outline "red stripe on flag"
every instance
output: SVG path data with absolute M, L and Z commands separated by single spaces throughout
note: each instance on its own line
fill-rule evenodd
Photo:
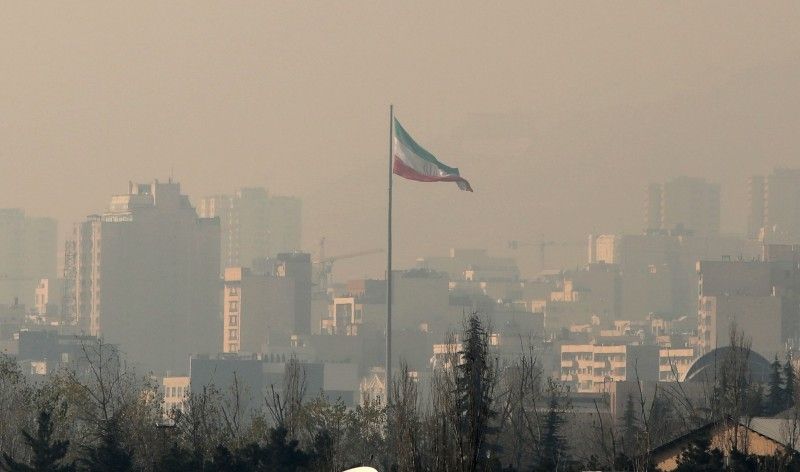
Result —
M 425 182 L 456 182 L 462 190 L 473 191 L 468 181 L 460 176 L 450 175 L 441 177 L 422 174 L 404 163 L 398 156 L 394 156 L 393 169 L 393 173 L 410 180 Z

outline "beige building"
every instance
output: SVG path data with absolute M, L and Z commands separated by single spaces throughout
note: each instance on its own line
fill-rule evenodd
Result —
M 161 379 L 160 390 L 163 396 L 163 406 L 162 408 L 165 418 L 170 418 L 172 413 L 176 411 L 184 412 L 186 408 L 186 403 L 188 399 L 189 393 L 190 377 L 186 376 L 178 377 L 164 377 Z
M 686 348 L 661 348 L 659 351 L 659 376 L 658 380 L 662 382 L 676 382 L 683 381 L 690 367 L 696 358 L 695 351 L 691 346 Z
M 34 312 L 41 317 L 46 317 L 51 320 L 61 317 L 57 309 L 58 305 L 61 301 L 61 294 L 55 279 L 44 278 L 39 280 L 35 290 L 34 305 Z
M 266 352 L 268 345 L 288 345 L 294 330 L 295 298 L 295 283 L 291 278 L 252 274 L 249 269 L 240 267 L 225 268 L 223 292 L 223 312 L 222 351 L 226 353 L 236 353 L 240 352 L 255 353 Z
M 80 328 L 92 335 L 102 336 L 106 342 L 118 345 L 127 355 L 129 360 L 145 370 L 181 372 L 187 370 L 190 353 L 217 352 L 219 348 L 219 220 L 199 218 L 186 195 L 182 195 L 179 183 L 154 181 L 148 184 L 130 184 L 126 194 L 112 196 L 108 210 L 102 215 L 92 215 L 76 226 L 75 289 L 77 320 Z
M 720 451 L 726 459 L 734 449 L 745 454 L 752 454 L 762 456 L 770 456 L 796 452 L 799 438 L 798 427 L 791 419 L 757 417 L 738 421 L 719 421 L 713 422 L 692 431 L 652 450 L 650 456 L 657 470 L 666 471 L 671 471 L 676 469 L 682 453 L 696 437 L 705 437 L 709 439 L 709 447 Z M 722 460 L 727 463 L 727 459 Z
M 330 312 L 328 318 L 322 321 L 322 331 L 328 334 L 337 335 L 357 336 L 359 333 L 359 327 L 364 323 L 365 315 L 374 321 L 379 317 L 374 315 L 385 312 L 385 304 L 366 303 L 357 297 L 335 297 L 330 308 Z
M 384 368 L 377 367 L 370 370 L 369 374 L 361 379 L 359 390 L 360 392 L 360 405 L 371 404 L 379 404 L 384 402 L 386 398 L 386 389 L 385 380 L 386 374 Z
M 656 380 L 658 375 L 658 346 L 643 346 L 620 344 L 563 344 L 561 347 L 560 380 L 568 384 L 577 392 L 601 392 L 607 389 L 609 383 L 637 378 L 641 380 Z

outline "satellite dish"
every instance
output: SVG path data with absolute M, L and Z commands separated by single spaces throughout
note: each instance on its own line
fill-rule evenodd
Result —
M 361 466 L 363 467 L 359 467 L 348 469 L 342 472 L 378 472 L 377 470 L 371 467 L 367 467 Z

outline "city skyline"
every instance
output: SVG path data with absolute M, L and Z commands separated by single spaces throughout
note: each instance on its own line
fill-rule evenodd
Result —
M 746 227 L 747 178 L 778 166 L 793 166 L 800 147 L 796 133 L 800 65 L 794 52 L 800 47 L 800 34 L 792 25 L 799 12 L 776 3 L 752 16 L 749 8 L 713 2 L 693 5 L 534 6 L 522 1 L 495 8 L 476 4 L 452 11 L 444 6 L 403 4 L 387 8 L 252 4 L 237 10 L 197 4 L 188 18 L 176 5 L 98 8 L 90 2 L 70 8 L 15 4 L 1 31 L 3 114 L 15 118 L 0 125 L 2 164 L 0 198 L 5 207 L 25 207 L 30 214 L 54 216 L 64 230 L 90 213 L 101 211 L 106 197 L 127 180 L 146 181 L 174 174 L 194 199 L 247 186 L 262 186 L 277 194 L 295 195 L 305 200 L 305 249 L 327 236 L 332 254 L 383 243 L 385 111 L 391 101 L 410 132 L 445 160 L 455 158 L 466 175 L 475 175 L 480 193 L 451 203 L 449 189 L 420 189 L 417 183 L 398 185 L 396 202 L 397 260 L 409 264 L 420 254 L 444 253 L 448 247 L 505 247 L 492 234 L 472 228 L 472 215 L 482 214 L 486 224 L 520 241 L 533 233 L 568 241 L 587 233 L 631 232 L 640 228 L 639 206 L 627 196 L 642 191 L 638 184 L 683 175 L 706 178 L 722 186 L 722 233 L 739 232 Z M 381 259 L 352 261 L 340 267 L 354 276 L 381 273 Z M 342 209 L 358 209 L 349 214 L 353 226 L 372 229 L 352 234 L 335 222 Z M 441 238 L 423 238 L 414 230 L 421 224 Z M 416 76 L 418 66 L 429 71 L 424 81 Z M 57 175 L 62 188 L 47 184 Z M 442 205 L 425 206 L 429 197 Z M 402 67 L 387 66 L 396 58 Z M 435 18 L 451 18 L 445 26 Z M 439 218 L 445 207 L 450 218 Z M 504 24 L 491 30 L 484 24 Z
M 8 2 L 0 22 L 0 470 L 121 471 L 438 471 L 485 472 L 609 470 L 800 470 L 800 16 L 799 2 L 552 2 L 524 0 L 457 2 L 160 1 L 114 2 Z

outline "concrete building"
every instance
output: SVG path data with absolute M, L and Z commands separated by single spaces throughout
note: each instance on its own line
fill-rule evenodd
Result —
M 660 184 L 652 184 L 648 186 L 646 206 L 646 231 L 669 231 L 677 229 L 699 236 L 713 236 L 719 234 L 720 222 L 720 194 L 719 185 L 710 183 L 703 179 L 681 176 Z
M 617 265 L 620 276 L 620 311 L 623 319 L 642 319 L 650 313 L 673 315 L 695 313 L 697 301 L 697 282 L 696 263 L 700 260 L 719 260 L 723 257 L 750 260 L 761 257 L 762 248 L 758 242 L 723 236 L 704 237 L 681 234 L 653 234 L 635 235 L 600 235 L 595 240 L 597 262 Z
M 108 342 L 118 344 L 131 361 L 147 370 L 180 372 L 186 368 L 186 361 L 191 353 L 218 352 L 220 327 L 219 254 L 219 223 L 217 219 L 199 218 L 186 195 L 181 194 L 179 183 L 154 181 L 148 184 L 129 184 L 128 194 L 113 196 L 108 210 L 102 215 L 93 215 L 75 228 L 76 254 L 76 302 L 77 322 L 87 333 L 103 337 Z
M 417 264 L 419 268 L 431 271 L 446 273 L 450 280 L 467 280 L 479 282 L 505 281 L 509 280 L 518 281 L 520 273 L 515 258 L 491 256 L 486 249 L 459 249 L 451 248 L 449 256 L 443 257 L 426 257 L 418 259 Z
M 295 331 L 295 282 L 291 278 L 252 274 L 248 268 L 230 267 L 224 270 L 223 302 L 222 353 L 236 353 L 240 352 L 253 353 L 265 352 L 269 345 L 289 345 L 291 336 Z
M 239 355 L 226 354 L 213 356 L 193 356 L 190 360 L 190 373 L 189 390 L 197 393 L 205 388 L 213 387 L 230 399 L 238 388 L 240 404 L 245 418 L 250 418 L 249 414 L 263 407 L 264 400 L 271 392 L 272 387 L 283 396 L 287 376 L 299 375 L 304 383 L 306 401 L 322 395 L 332 401 L 340 400 L 348 407 L 355 407 L 360 401 L 360 379 L 358 365 L 353 363 L 320 363 L 297 361 L 281 357 L 258 354 L 252 355 Z
M 286 196 L 272 196 L 269 200 L 270 243 L 272 254 L 287 253 L 301 250 L 302 230 L 302 200 L 296 197 Z
M 716 295 L 714 296 L 701 296 L 699 300 L 698 319 L 698 348 L 701 353 L 706 353 L 718 347 L 730 345 L 730 329 L 734 326 L 752 342 L 752 349 L 770 359 L 777 355 L 782 355 L 784 350 L 782 331 L 783 319 L 782 297 L 770 295 L 764 296 L 742 295 Z
M 749 179 L 749 203 L 748 232 L 751 237 L 763 237 L 768 243 L 772 241 L 794 243 L 800 242 L 800 169 L 776 168 L 769 176 L 754 176 Z
M 766 180 L 764 176 L 756 175 L 748 178 L 748 209 L 747 232 L 747 236 L 752 239 L 758 239 L 765 225 L 766 219 L 765 210 L 766 212 Z
M 403 329 L 418 330 L 423 326 L 443 326 L 452 321 L 459 323 L 462 319 L 452 320 L 451 314 L 449 282 L 445 274 L 423 269 L 393 271 L 393 326 L 398 332 Z M 342 304 L 349 303 L 356 309 L 360 306 L 363 310 L 361 324 L 371 324 L 375 326 L 384 326 L 386 315 L 386 282 L 382 280 L 356 280 L 348 282 L 347 287 L 352 291 L 339 298 Z M 331 319 L 323 321 L 323 327 L 332 326 L 337 323 Z M 336 313 L 332 306 L 330 316 Z M 347 298 L 354 298 L 351 302 L 346 301 Z
M 187 402 L 189 395 L 190 377 L 186 376 L 168 376 L 161 378 L 159 386 L 159 393 L 162 395 L 163 401 L 162 409 L 165 419 L 171 418 L 175 411 L 184 412 L 186 409 Z
M 206 197 L 200 200 L 198 207 L 198 213 L 201 217 L 208 218 L 216 217 L 220 219 L 221 231 L 221 272 L 226 267 L 253 267 L 253 260 L 273 257 L 280 253 L 300 250 L 302 220 L 302 205 L 300 200 L 294 197 L 270 196 L 263 187 L 241 188 L 235 195 L 221 195 Z
M 659 351 L 659 376 L 658 380 L 662 382 L 676 382 L 683 381 L 689 369 L 696 358 L 695 351 L 693 347 L 686 347 L 682 348 L 661 348 Z
M 698 280 L 698 348 L 701 355 L 715 348 L 728 345 L 729 332 L 734 323 L 739 330 L 752 340 L 753 349 L 768 358 L 784 351 L 787 345 L 796 345 L 800 336 L 800 302 L 800 270 L 796 261 L 800 253 L 797 249 L 766 246 L 763 261 L 702 261 L 697 263 Z
M 93 336 L 62 334 L 54 330 L 30 330 L 24 329 L 17 334 L 18 344 L 18 350 L 16 354 L 16 360 L 22 366 L 26 373 L 38 375 L 46 375 L 64 368 L 80 371 L 87 367 L 90 360 L 94 360 L 92 356 L 95 352 L 97 338 Z M 116 352 L 116 347 L 112 345 L 103 345 L 110 352 Z M 89 348 L 84 350 L 84 345 Z
M 291 280 L 294 286 L 294 334 L 311 334 L 311 303 L 312 281 L 312 270 L 310 254 L 298 252 L 291 253 L 280 253 L 275 257 L 274 275 L 279 278 L 283 278 Z
M 332 304 L 332 311 L 327 319 L 322 320 L 322 330 L 328 334 L 352 336 L 358 335 L 360 327 L 364 321 L 364 315 L 365 311 L 370 311 L 381 312 L 380 305 L 364 303 L 354 295 L 353 297 L 334 297 Z M 377 318 L 373 316 L 370 318 Z
M 637 379 L 647 381 L 653 381 L 658 380 L 659 370 L 659 346 L 651 346 L 616 344 L 562 344 L 561 349 L 560 380 L 571 386 L 577 392 L 597 392 L 604 391 L 611 382 Z
M 41 278 L 35 289 L 34 306 L 34 313 L 40 317 L 52 319 L 57 317 L 61 314 L 58 309 L 58 303 L 61 302 L 61 290 L 59 290 L 59 285 L 55 279 Z
M 50 218 L 29 217 L 20 209 L 0 209 L 0 303 L 12 304 L 15 300 L 28 306 L 33 306 L 36 286 L 40 279 L 46 278 L 56 280 L 57 252 L 57 221 Z
M 557 289 L 550 294 L 550 302 L 582 302 L 586 304 L 588 309 L 592 314 L 600 316 L 605 319 L 615 320 L 620 318 L 622 309 L 621 286 L 621 279 L 618 266 L 602 262 L 589 264 L 581 270 L 572 271 L 564 274 L 563 281 Z

